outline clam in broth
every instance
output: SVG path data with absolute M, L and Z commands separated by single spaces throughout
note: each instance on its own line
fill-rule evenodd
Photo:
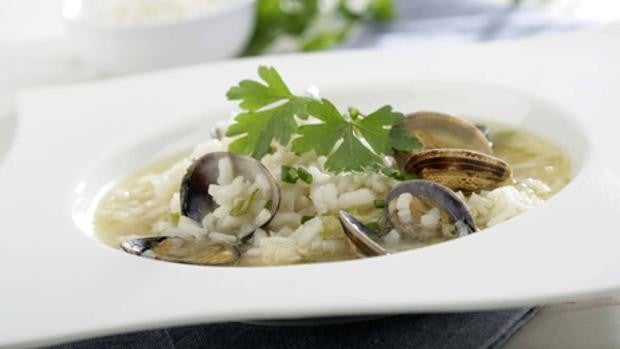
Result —
M 373 255 L 397 252 L 445 241 L 444 237 L 415 238 L 415 234 L 398 234 L 386 228 L 385 200 L 399 182 L 377 173 L 345 173 L 334 175 L 323 170 L 321 160 L 313 154 L 296 155 L 286 148 L 278 146 L 260 161 L 275 177 L 281 190 L 281 201 L 277 212 L 269 224 L 256 230 L 247 241 L 237 241 L 231 251 L 238 251 L 240 255 L 236 265 L 270 265 L 330 261 L 356 258 L 356 252 L 340 223 L 343 209 L 353 218 L 378 233 L 371 237 L 377 245 L 370 250 Z M 201 224 L 181 215 L 179 190 L 183 177 L 197 155 L 189 156 L 183 154 L 151 165 L 120 182 L 102 197 L 95 212 L 94 223 L 97 238 L 111 247 L 118 248 L 122 241 L 132 238 L 165 235 L 182 226 L 197 233 L 209 234 Z M 506 163 L 510 170 L 510 176 L 498 178 L 496 186 L 470 192 L 457 190 L 456 195 L 469 207 L 477 229 L 483 230 L 488 226 L 500 223 L 498 211 L 494 207 L 495 200 L 504 200 L 507 194 L 519 194 L 529 203 L 527 207 L 516 207 L 509 218 L 541 203 L 563 188 L 571 179 L 570 161 L 561 150 L 549 142 L 524 130 L 496 123 L 480 122 L 489 128 L 488 138 L 492 147 L 492 156 Z M 313 179 L 308 183 L 298 179 L 295 183 L 282 182 L 281 165 L 304 169 Z M 226 144 L 211 140 L 212 145 L 202 148 L 201 154 L 226 150 Z M 226 234 L 214 234 L 212 238 L 222 238 L 209 245 L 226 243 Z M 428 204 L 425 210 L 433 210 Z M 442 211 L 442 217 L 449 217 Z

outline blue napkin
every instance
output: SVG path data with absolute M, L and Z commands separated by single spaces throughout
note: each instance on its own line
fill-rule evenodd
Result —
M 94 349 L 107 348 L 130 349 L 192 349 L 196 348 L 279 349 L 353 348 L 358 349 L 371 348 L 375 349 L 386 348 L 456 348 L 460 349 L 477 348 L 499 348 L 519 329 L 538 313 L 540 308 L 525 308 L 521 309 L 489 312 L 401 315 L 356 322 L 352 318 L 346 323 L 336 324 L 296 326 L 258 325 L 243 323 L 227 323 L 203 325 L 157 330 L 99 338 L 51 347 L 53 349 Z
M 467 42 L 480 42 L 525 37 L 550 32 L 555 32 L 573 30 L 583 28 L 589 24 L 571 19 L 551 18 L 540 12 L 521 7 L 493 4 L 488 1 L 474 0 L 394 0 L 397 8 L 398 17 L 393 23 L 369 26 L 343 46 L 347 48 L 357 48 L 372 47 L 383 48 L 426 47 L 448 45 Z

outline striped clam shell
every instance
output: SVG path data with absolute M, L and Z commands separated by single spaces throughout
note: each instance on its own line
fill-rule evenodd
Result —
M 491 190 L 500 186 L 512 177 L 512 171 L 508 163 L 494 156 L 470 150 L 460 149 L 430 149 L 413 154 L 404 165 L 404 171 L 414 174 L 420 179 L 424 179 L 436 182 L 456 191 L 460 190 L 468 192 L 474 192 L 482 190 Z

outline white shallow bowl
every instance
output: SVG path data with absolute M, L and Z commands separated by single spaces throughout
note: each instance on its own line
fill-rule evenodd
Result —
M 230 58 L 240 54 L 250 38 L 254 27 L 255 0 L 218 0 L 221 4 L 213 11 L 200 15 L 174 21 L 149 24 L 123 25 L 109 26 L 96 21 L 88 9 L 95 0 L 66 0 L 63 7 L 62 16 L 70 35 L 83 59 L 87 62 L 96 66 L 104 72 L 117 74 L 130 73 Z
M 620 210 L 620 162 L 614 151 L 620 147 L 617 107 L 620 100 L 619 27 L 605 31 L 494 45 L 403 51 L 370 51 L 270 57 L 222 63 L 103 82 L 44 89 L 21 95 L 18 119 L 6 122 L 8 139 L 0 150 L 0 240 L 0 347 L 38 345 L 142 329 L 196 323 L 248 319 L 269 319 L 494 309 L 566 301 L 604 293 L 620 288 L 620 237 L 616 228 Z M 105 246 L 92 237 L 92 208 L 102 188 L 157 158 L 205 139 L 214 122 L 228 117 L 233 106 L 224 99 L 226 89 L 243 78 L 252 77 L 258 64 L 274 64 L 297 92 L 314 83 L 341 107 L 354 105 L 365 110 L 388 103 L 400 110 L 433 109 L 488 118 L 528 129 L 559 144 L 572 159 L 574 180 L 547 203 L 514 219 L 480 233 L 422 249 L 364 260 L 278 267 L 231 268 L 182 265 L 135 257 Z M 553 55 L 540 55 L 551 47 Z

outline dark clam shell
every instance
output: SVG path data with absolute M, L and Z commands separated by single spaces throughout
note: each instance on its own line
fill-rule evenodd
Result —
M 209 186 L 213 184 L 217 184 L 219 173 L 218 165 L 220 160 L 227 158 L 231 160 L 234 176 L 242 176 L 252 181 L 259 174 L 263 175 L 269 182 L 271 187 L 271 214 L 270 218 L 250 231 L 246 232 L 240 232 L 239 237 L 246 237 L 256 229 L 268 223 L 277 211 L 280 201 L 280 192 L 278 184 L 276 180 L 267 168 L 258 161 L 253 158 L 228 152 L 213 152 L 205 155 L 198 159 L 189 167 L 187 172 L 182 181 L 180 193 L 181 209 L 182 215 L 186 216 L 199 223 L 201 223 L 204 217 L 209 213 L 215 210 L 218 207 L 213 198 L 209 193 Z
M 206 240 L 200 240 L 188 239 L 177 237 L 158 236 L 156 237 L 150 237 L 124 240 L 121 244 L 121 248 L 128 253 L 144 257 L 178 263 L 202 265 L 234 265 L 240 257 L 240 254 L 236 247 L 228 244 Z
M 446 187 L 434 182 L 423 180 L 413 180 L 411 181 L 403 182 L 395 187 L 386 198 L 387 206 L 386 204 L 385 215 L 390 222 L 392 226 L 402 233 L 406 231 L 400 222 L 394 221 L 392 215 L 389 211 L 390 207 L 389 203 L 398 198 L 401 194 L 408 193 L 417 198 L 425 200 L 448 214 L 456 232 L 462 233 L 457 227 L 464 227 L 463 231 L 468 234 L 478 231 L 473 216 L 466 205 L 453 191 Z M 350 214 L 344 211 L 340 211 L 339 218 L 346 236 L 360 256 L 365 257 L 384 255 L 389 253 L 371 237 L 378 234 L 371 230 Z
M 450 189 L 440 184 L 431 181 L 423 180 L 410 180 L 412 181 L 403 182 L 398 185 L 390 192 L 386 198 L 387 205 L 385 214 L 391 221 L 391 222 L 397 229 L 400 223 L 392 221 L 392 216 L 389 211 L 390 202 L 398 198 L 401 194 L 408 193 L 414 197 L 423 199 L 431 203 L 436 207 L 445 211 L 451 218 L 455 226 L 458 224 L 464 224 L 467 228 L 468 233 L 472 233 L 478 230 L 473 217 L 467 205 Z
M 370 236 L 377 233 L 373 232 L 349 213 L 345 211 L 339 211 L 339 219 L 343 227 L 343 230 L 350 241 L 361 256 L 369 257 L 374 256 L 384 255 L 388 254 L 386 250 L 372 239 Z

